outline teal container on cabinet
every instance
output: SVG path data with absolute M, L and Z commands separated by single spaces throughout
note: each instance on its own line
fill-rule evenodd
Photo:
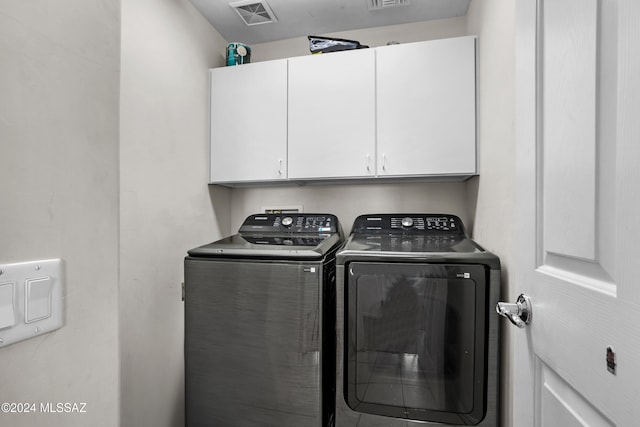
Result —
M 251 55 L 251 48 L 245 44 L 239 43 L 231 43 L 227 45 L 226 54 L 226 65 L 229 66 L 250 63 Z

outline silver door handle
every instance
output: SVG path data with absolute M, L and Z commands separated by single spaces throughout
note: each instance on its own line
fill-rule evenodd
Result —
M 500 315 L 509 319 L 513 324 L 519 328 L 523 328 L 531 322 L 532 318 L 532 306 L 530 297 L 524 294 L 520 294 L 515 304 L 502 302 L 498 302 L 496 306 L 496 312 Z

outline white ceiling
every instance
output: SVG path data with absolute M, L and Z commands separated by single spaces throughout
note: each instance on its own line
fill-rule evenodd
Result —
M 248 27 L 229 4 L 239 0 L 190 0 L 227 42 L 238 42 L 253 44 L 309 35 L 318 35 L 350 30 L 456 17 L 466 15 L 470 0 L 409 0 L 407 5 L 385 8 L 378 10 L 369 10 L 369 2 L 374 1 L 380 4 L 394 0 L 265 0 L 278 21 Z

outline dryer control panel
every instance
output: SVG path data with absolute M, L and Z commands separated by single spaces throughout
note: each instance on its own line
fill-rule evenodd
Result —
M 365 215 L 360 216 L 355 220 L 352 233 L 357 234 L 394 234 L 398 233 L 407 234 L 444 234 L 465 235 L 464 227 L 459 217 L 449 214 L 383 214 Z
M 336 216 L 329 214 L 308 214 L 257 214 L 249 216 L 244 222 L 240 228 L 239 233 L 286 233 L 284 234 L 293 233 L 315 234 L 324 233 L 336 233 L 339 229 L 339 224 Z

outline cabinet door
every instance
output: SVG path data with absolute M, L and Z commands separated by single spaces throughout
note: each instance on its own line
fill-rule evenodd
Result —
M 215 69 L 210 70 L 211 82 L 211 182 L 217 183 L 286 180 L 287 112 L 287 60 L 277 60 Z
M 476 172 L 475 36 L 455 38 L 381 47 L 376 49 L 377 73 L 377 122 L 378 176 L 427 175 L 468 175 Z
M 375 176 L 375 60 L 373 48 L 354 51 L 327 53 L 289 59 L 289 136 L 288 158 L 290 179 L 342 178 Z

